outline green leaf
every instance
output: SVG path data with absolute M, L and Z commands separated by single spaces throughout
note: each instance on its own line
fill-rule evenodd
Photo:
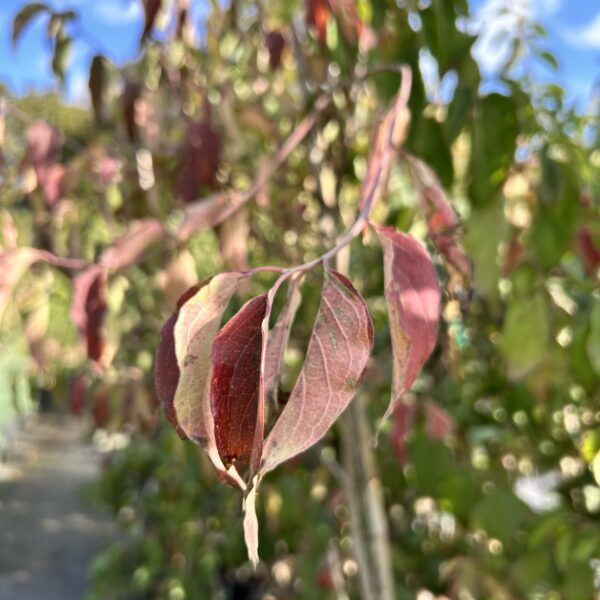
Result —
M 474 96 L 474 92 L 471 87 L 461 86 L 455 90 L 454 96 L 448 108 L 448 111 L 443 126 L 444 134 L 449 145 L 454 141 L 461 131 L 471 108 Z
M 507 229 L 503 207 L 503 203 L 499 197 L 495 202 L 479 207 L 474 208 L 466 224 L 466 233 L 464 239 L 464 244 L 468 255 L 472 258 L 474 267 L 474 284 L 479 293 L 488 299 L 495 300 L 498 296 L 498 282 L 500 275 L 500 266 L 498 260 L 498 251 L 500 243 L 504 239 Z
M 590 315 L 590 329 L 587 340 L 586 347 L 587 356 L 595 372 L 600 376 L 600 303 L 596 303 L 592 309 Z
M 508 490 L 499 490 L 485 497 L 477 504 L 473 512 L 471 522 L 471 527 L 483 529 L 492 537 L 499 539 L 503 544 L 507 544 L 531 514 L 527 506 L 512 493 Z
M 433 168 L 444 187 L 449 188 L 452 186 L 454 179 L 454 173 L 452 157 L 450 147 L 445 138 L 441 125 L 433 118 L 422 117 L 416 120 L 411 132 L 410 146 L 416 155 L 421 158 Z
M 551 52 L 547 51 L 540 51 L 538 54 L 538 58 L 548 65 L 552 70 L 557 71 L 559 70 L 559 64 L 557 59 Z
M 513 161 L 519 129 L 515 103 L 513 99 L 499 94 L 490 94 L 482 99 L 476 109 L 471 138 L 471 152 L 469 168 L 469 176 L 470 182 L 468 192 L 474 204 L 482 204 L 492 201 L 504 182 Z
M 72 43 L 72 39 L 67 36 L 59 36 L 56 41 L 52 63 L 52 69 L 57 78 L 64 84 L 64 77 L 70 54 Z
M 42 12 L 46 12 L 50 13 L 52 12 L 46 4 L 40 3 L 32 3 L 34 4 L 29 4 L 23 7 L 20 12 L 16 15 L 13 21 L 12 42 L 14 48 L 17 44 L 20 36 L 24 29 L 35 16 Z
M 105 76 L 106 72 L 105 65 L 105 58 L 101 55 L 96 55 L 93 59 L 90 68 L 89 87 L 95 119 L 98 124 L 102 121 L 103 111 L 103 94 L 105 83 Z
M 532 296 L 514 299 L 508 309 L 505 320 L 500 344 L 500 348 L 507 362 L 508 375 L 512 379 L 518 379 L 524 376 L 540 364 L 546 355 L 550 332 L 548 320 L 546 303 L 543 296 L 539 293 Z

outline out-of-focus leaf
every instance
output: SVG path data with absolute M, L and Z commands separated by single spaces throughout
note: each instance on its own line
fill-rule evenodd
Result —
M 449 279 L 447 287 L 451 294 L 460 297 L 465 297 L 470 289 L 473 269 L 471 260 L 466 254 L 461 243 L 461 223 L 458 215 L 450 203 L 444 191 L 432 170 L 424 162 L 410 158 L 410 164 L 414 167 L 421 189 L 421 206 L 427 222 L 428 231 L 432 241 L 443 257 L 449 275 Z
M 327 40 L 327 25 L 330 15 L 329 6 L 327 0 L 305 0 L 305 14 L 306 22 L 310 30 L 313 31 L 315 36 L 321 44 L 325 45 Z
M 582 226 L 577 232 L 575 242 L 576 249 L 584 264 L 587 271 L 590 275 L 594 275 L 600 263 L 600 250 L 594 240 L 588 227 Z
M 222 258 L 226 269 L 237 271 L 242 271 L 248 268 L 247 254 L 248 252 L 248 240 L 250 229 L 247 210 L 240 209 L 228 219 L 221 224 L 218 231 L 219 244 Z
M 44 261 L 57 266 L 76 269 L 85 266 L 84 260 L 72 259 L 59 257 L 54 255 L 49 252 L 35 248 L 25 247 L 17 247 L 0 251 L 0 321 L 8 303 L 12 296 L 13 289 L 31 266 L 38 261 Z
M 507 361 L 508 374 L 513 379 L 519 379 L 538 366 L 547 354 L 547 348 L 550 332 L 546 302 L 541 294 L 537 294 L 524 298 L 515 298 L 510 304 L 506 315 L 500 344 L 500 348 Z
M 454 96 L 448 108 L 447 114 L 442 126 L 445 138 L 448 144 L 452 143 L 462 130 L 467 117 L 472 106 L 475 95 L 474 90 L 470 87 L 460 86 L 454 91 Z
M 197 281 L 197 275 L 195 263 L 193 257 L 189 251 L 184 249 L 179 252 L 169 263 L 162 272 L 157 275 L 157 281 L 164 292 L 167 300 L 168 306 L 175 307 L 179 298 Z
M 474 287 L 478 293 L 493 301 L 498 298 L 498 282 L 501 267 L 498 259 L 499 247 L 506 233 L 507 228 L 503 210 L 503 203 L 498 199 L 485 206 L 474 208 L 465 225 L 466 231 L 464 238 L 465 247 L 474 264 Z
M 101 123 L 103 119 L 103 95 L 106 82 L 105 81 L 105 58 L 101 55 L 96 55 L 93 59 L 90 68 L 89 83 L 89 87 L 95 119 L 97 123 Z
M 51 13 L 50 9 L 46 4 L 40 3 L 26 4 L 15 17 L 13 21 L 12 40 L 13 48 L 17 45 L 20 36 L 24 29 L 35 16 L 43 12 Z
M 531 228 L 529 250 L 533 260 L 545 268 L 550 268 L 557 264 L 566 251 L 570 249 L 577 226 L 578 209 L 581 196 L 579 181 L 579 176 L 572 163 L 564 163 L 551 159 L 545 151 L 541 160 L 541 175 L 536 216 Z
M 161 7 L 161 0 L 143 0 L 144 12 L 145 17 L 144 26 L 140 40 L 140 46 L 144 43 L 152 31 L 156 18 Z
M 494 93 L 482 98 L 475 108 L 475 117 L 472 129 L 469 171 L 469 196 L 474 204 L 483 204 L 493 201 L 505 180 L 508 174 L 508 170 L 513 161 L 519 129 L 517 118 L 517 110 L 514 99 Z
M 216 445 L 224 465 L 227 469 L 235 462 L 248 463 L 255 445 L 262 445 L 262 440 L 255 440 L 257 419 L 265 417 L 258 405 L 259 393 L 259 380 L 262 342 L 261 325 L 266 312 L 267 302 L 266 293 L 247 302 L 227 323 L 220 331 L 213 342 L 211 360 L 212 373 L 210 386 L 211 406 L 214 420 Z
M 441 296 L 439 285 L 435 269 L 425 248 L 415 239 L 390 227 L 374 226 L 382 246 L 384 254 L 384 292 L 388 309 L 393 352 L 394 352 L 392 398 L 383 418 L 387 418 L 393 411 L 404 393 L 409 390 L 420 370 L 435 347 L 437 336 Z
M 276 30 L 266 33 L 265 38 L 265 44 L 269 54 L 269 66 L 272 71 L 274 71 L 278 69 L 281 63 L 283 51 L 286 44 L 285 38 L 281 32 Z
M 65 78 L 65 73 L 70 55 L 71 48 L 73 41 L 69 36 L 61 35 L 57 37 L 54 49 L 53 57 L 51 65 L 53 72 L 60 82 L 64 84 Z
M 136 116 L 136 103 L 141 94 L 142 88 L 141 84 L 137 81 L 127 80 L 124 87 L 122 98 L 122 106 L 125 129 L 130 142 L 135 142 L 137 133 Z
M 263 475 L 283 462 L 307 449 L 321 439 L 353 398 L 362 380 L 366 364 L 373 347 L 373 332 L 371 320 L 366 304 L 358 292 L 345 277 L 334 271 L 326 271 L 321 303 L 300 375 L 282 412 L 265 441 L 261 469 Z
M 600 303 L 595 303 L 590 313 L 590 329 L 587 340 L 586 348 L 588 357 L 591 364 L 597 374 L 600 375 Z
M 179 173 L 177 187 L 180 195 L 187 203 L 191 202 L 197 198 L 201 186 L 214 187 L 216 180 L 216 174 L 221 158 L 221 139 L 219 134 L 211 123 L 209 115 L 205 115 L 204 119 L 198 122 L 190 121 L 187 126 L 186 139 L 183 149 L 183 159 Z
M 93 265 L 75 277 L 71 313 L 72 319 L 82 335 L 86 344 L 88 357 L 93 361 L 101 364 L 106 345 L 105 336 L 103 330 L 104 319 L 108 308 L 108 286 L 106 270 L 100 265 Z
M 518 529 L 531 514 L 527 506 L 511 492 L 507 490 L 497 490 L 492 494 L 483 498 L 476 507 L 472 515 L 472 527 L 484 529 L 492 537 L 497 538 L 505 544 L 509 542 Z
M 147 218 L 136 221 L 130 223 L 129 231 L 120 237 L 104 252 L 100 258 L 100 263 L 105 267 L 111 270 L 118 270 L 135 263 L 141 258 L 147 247 L 165 235 L 164 225 L 157 220 L 152 218 Z

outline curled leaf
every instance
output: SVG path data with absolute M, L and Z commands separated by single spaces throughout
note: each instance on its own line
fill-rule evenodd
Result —
M 93 265 L 75 277 L 71 313 L 74 322 L 85 340 L 88 357 L 93 361 L 100 363 L 104 354 L 106 342 L 103 330 L 104 319 L 108 308 L 108 287 L 106 270 L 100 265 Z
M 225 467 L 239 461 L 247 464 L 255 444 L 262 445 L 262 439 L 255 441 L 256 423 L 258 418 L 262 418 L 263 411 L 259 409 L 258 402 L 262 339 L 261 326 L 266 310 L 267 302 L 266 293 L 249 301 L 228 321 L 215 338 L 212 349 L 212 372 L 210 389 L 212 414 L 214 418 L 216 445 Z
M 234 467 L 226 470 L 217 450 L 214 428 L 214 421 L 210 406 L 211 354 L 212 346 L 218 331 L 223 313 L 244 275 L 237 273 L 223 273 L 188 291 L 180 300 L 178 309 L 163 328 L 155 362 L 155 381 L 157 392 L 171 423 L 181 435 L 199 444 L 206 452 L 221 478 L 240 487 L 245 487 Z
M 392 396 L 389 406 L 384 415 L 383 419 L 390 415 L 396 407 L 402 396 L 411 386 L 420 370 L 432 352 L 436 342 L 440 309 L 441 294 L 435 269 L 424 246 L 411 236 L 396 230 L 392 227 L 383 227 L 372 225 L 376 232 L 382 245 L 384 256 L 384 292 L 388 309 L 393 353 L 394 354 Z
M 264 474 L 283 462 L 307 449 L 321 439 L 353 398 L 360 384 L 373 344 L 373 330 L 370 315 L 363 299 L 347 278 L 332 269 L 326 272 L 321 302 L 307 351 L 305 361 L 289 399 L 264 444 L 263 459 L 260 472 Z

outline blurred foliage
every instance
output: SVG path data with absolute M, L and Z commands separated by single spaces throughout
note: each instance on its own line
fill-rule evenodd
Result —
M 192 179 L 193 198 L 221 189 L 246 189 L 322 92 L 333 95 L 313 134 L 299 145 L 244 214 L 241 225 L 201 230 L 184 244 L 168 236 L 150 248 L 138 263 L 110 276 L 106 333 L 111 365 L 101 373 L 89 366 L 69 312 L 72 273 L 40 263 L 27 270 L 2 317 L 0 374 L 11 370 L 22 388 L 27 380 L 80 410 L 73 383 L 83 376 L 87 411 L 94 416 L 107 457 L 93 496 L 112 512 L 122 528 L 120 538 L 94 562 L 92 598 L 344 598 L 358 593 L 346 505 L 336 478 L 337 432 L 331 431 L 323 444 L 266 479 L 259 504 L 265 524 L 260 541 L 264 563 L 254 575 L 244 563 L 238 497 L 217 484 L 203 457 L 164 425 L 154 397 L 151 369 L 160 328 L 181 289 L 224 268 L 296 263 L 316 257 L 353 219 L 374 123 L 398 85 L 398 75 L 382 66 L 407 62 L 413 70 L 412 117 L 406 149 L 433 166 L 463 220 L 464 242 L 475 266 L 473 300 L 447 296 L 440 344 L 406 400 L 418 406 L 415 426 L 406 438 L 406 461 L 393 451 L 387 423 L 376 451 L 389 519 L 398 598 L 413 598 L 421 589 L 452 598 L 581 600 L 598 596 L 600 555 L 600 297 L 600 154 L 598 105 L 582 113 L 567 105 L 558 85 L 536 82 L 524 70 L 529 53 L 553 65 L 556 59 L 543 48 L 544 30 L 532 22 L 511 33 L 515 49 L 486 94 L 471 49 L 473 44 L 467 0 L 358 1 L 358 28 L 341 1 L 300 3 L 244 0 L 223 7 L 215 2 L 201 35 L 194 32 L 182 2 L 165 4 L 138 60 L 122 68 L 95 60 L 90 84 L 95 112 L 64 106 L 56 95 L 7 100 L 0 191 L 0 239 L 7 249 L 13 226 L 19 243 L 92 262 L 135 219 L 151 215 L 173 228 L 181 221 L 186 195 L 181 188 L 189 123 L 211 123 L 222 147 L 214 180 Z M 369 240 L 352 244 L 351 270 L 372 311 L 377 335 L 373 361 L 364 386 L 373 423 L 384 412 L 390 383 L 390 345 L 383 303 L 380 251 Z M 50 205 L 24 165 L 26 127 L 41 117 L 56 126 L 66 136 L 59 160 L 67 172 L 61 201 Z M 391 173 L 386 205 L 377 217 L 424 237 L 414 182 L 402 159 Z M 308 281 L 285 368 L 296 373 L 319 297 L 319 281 Z M 428 434 L 423 406 L 432 400 L 450 416 L 453 431 L 440 440 Z M 52 30 L 57 76 L 67 68 L 64 53 L 73 18 L 65 12 Z M 437 65 L 437 84 L 425 86 L 421 69 L 424 53 Z M 304 11 L 325 10 L 325 27 L 305 26 Z M 358 43 L 359 31 L 369 26 L 377 42 L 373 45 Z M 31 361 L 20 359 L 29 342 Z M 285 38 L 281 50 L 270 34 Z

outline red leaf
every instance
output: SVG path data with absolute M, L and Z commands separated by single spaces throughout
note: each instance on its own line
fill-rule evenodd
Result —
M 461 220 L 449 201 L 437 177 L 430 167 L 415 157 L 408 157 L 409 164 L 413 167 L 421 192 L 421 207 L 426 219 L 429 234 L 433 243 L 442 256 L 449 274 L 448 290 L 453 295 L 462 295 L 470 289 L 473 269 L 472 263 L 461 245 Z
M 86 378 L 84 374 L 79 374 L 71 381 L 70 388 L 70 410 L 72 414 L 77 415 L 81 414 L 85 405 L 85 398 L 87 387 Z
M 220 136 L 211 123 L 208 117 L 198 122 L 189 121 L 187 129 L 186 140 L 183 152 L 184 158 L 179 172 L 177 185 L 179 193 L 185 202 L 191 202 L 197 198 L 200 186 L 214 187 L 216 183 L 216 173 L 221 159 L 221 143 Z
M 502 267 L 502 275 L 507 278 L 512 272 L 522 256 L 524 251 L 524 245 L 517 239 L 511 239 L 507 247 L 504 257 L 504 261 Z
M 99 262 L 108 269 L 114 270 L 118 270 L 135 263 L 139 260 L 148 246 L 164 236 L 165 232 L 164 226 L 158 220 L 151 218 L 147 218 L 131 222 L 128 232 L 118 238 L 102 255 Z
M 105 316 L 108 308 L 108 298 L 107 275 L 105 269 L 100 265 L 93 265 L 75 277 L 71 310 L 72 319 L 84 338 L 86 343 L 88 357 L 93 361 L 101 363 L 105 348 L 105 338 L 102 330 Z
M 432 439 L 443 439 L 453 432 L 455 425 L 453 417 L 441 405 L 429 399 L 425 404 L 425 429 L 428 436 Z
M 373 331 L 371 319 L 364 301 L 348 279 L 334 271 L 327 271 L 320 305 L 302 369 L 288 401 L 264 444 L 264 461 L 261 467 L 262 474 L 274 469 L 277 465 L 309 448 L 322 438 L 353 398 L 361 382 L 373 344 Z
M 161 6 L 161 0 L 144 0 L 143 4 L 144 4 L 145 19 L 144 28 L 141 37 L 140 41 L 140 45 L 142 45 L 152 31 L 159 10 Z
M 327 23 L 330 16 L 329 6 L 327 0 L 305 0 L 306 20 L 307 25 L 314 30 L 316 38 L 320 41 L 321 44 L 326 44 L 327 32 Z
M 600 250 L 596 245 L 588 227 L 583 226 L 577 231 L 575 243 L 578 253 L 581 258 L 588 273 L 594 274 L 600 262 Z
M 278 69 L 281 64 L 282 54 L 286 44 L 283 34 L 279 31 L 270 31 L 265 36 L 265 44 L 269 53 L 269 66 L 272 71 Z
M 256 421 L 260 416 L 258 406 L 259 378 L 262 341 L 261 325 L 266 312 L 267 298 L 264 294 L 247 302 L 238 312 L 221 330 L 215 339 L 212 350 L 211 407 L 214 419 L 216 444 L 223 463 L 227 467 L 237 461 L 248 463 L 255 441 Z M 263 440 L 256 440 L 256 444 L 261 444 Z
M 402 90 L 397 95 L 391 107 L 385 115 L 376 132 L 368 162 L 366 174 L 361 187 L 359 206 L 360 210 L 369 212 L 383 193 L 387 183 L 389 172 L 400 146 L 405 139 L 410 119 L 410 113 L 406 105 L 407 99 Z M 402 78 L 410 78 L 410 71 L 402 71 Z
M 394 359 L 392 397 L 384 419 L 394 410 L 402 396 L 410 387 L 435 346 L 440 312 L 440 290 L 435 270 L 427 251 L 417 240 L 391 227 L 381 227 L 373 225 L 382 245 L 384 254 L 384 291 L 388 309 Z
M 407 448 L 407 436 L 413 428 L 416 420 L 417 408 L 415 404 L 408 405 L 403 402 L 399 402 L 394 412 L 392 428 L 390 434 L 390 440 L 394 451 L 401 465 L 405 465 L 408 461 Z
M 244 488 L 243 483 L 234 467 L 226 469 L 218 453 L 215 439 L 214 422 L 210 406 L 211 350 L 218 331 L 223 313 L 244 275 L 239 273 L 223 273 L 189 291 L 180 299 L 178 311 L 169 319 L 163 328 L 155 362 L 155 380 L 157 392 L 170 421 L 179 433 L 203 447 L 217 470 L 217 474 L 228 482 Z

